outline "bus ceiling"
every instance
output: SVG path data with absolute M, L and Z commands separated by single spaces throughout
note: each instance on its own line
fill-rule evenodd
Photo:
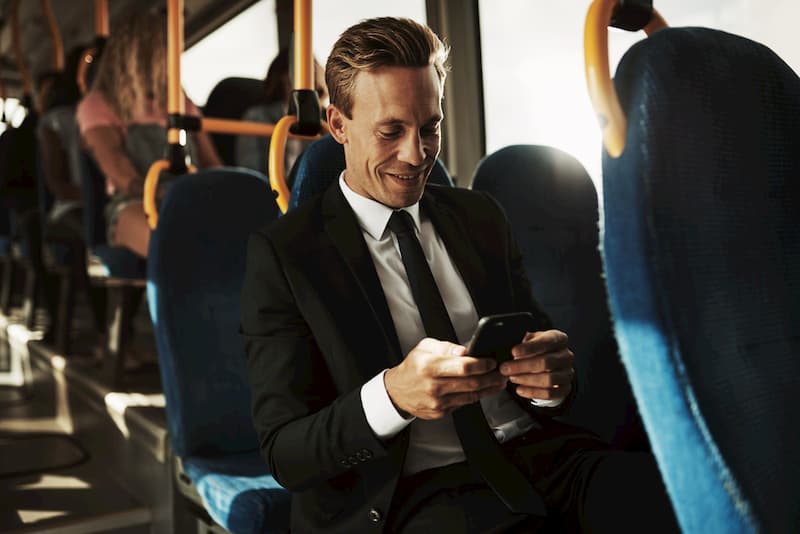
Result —
M 34 80 L 39 74 L 52 69 L 53 64 L 51 39 L 46 18 L 39 1 L 24 0 L 19 2 L 20 27 L 23 53 Z M 188 48 L 258 0 L 185 0 L 185 43 Z M 94 14 L 95 2 L 88 0 L 51 0 L 52 9 L 62 35 L 64 52 L 68 53 L 74 46 L 91 44 L 95 36 Z M 11 30 L 14 0 L 0 0 L 0 75 L 6 83 L 7 97 L 19 97 L 22 93 L 22 85 L 12 45 Z M 129 10 L 166 9 L 166 2 L 162 0 L 107 0 L 111 32 L 117 20 Z M 291 21 L 291 1 L 288 16 Z M 282 0 L 275 3 L 280 7 Z M 281 16 L 280 10 L 276 15 Z

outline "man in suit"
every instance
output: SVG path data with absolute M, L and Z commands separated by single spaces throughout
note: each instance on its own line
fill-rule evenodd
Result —
M 265 458 L 275 478 L 292 492 L 292 530 L 299 532 L 500 532 L 547 523 L 571 531 L 674 530 L 674 520 L 651 457 L 622 457 L 588 432 L 556 422 L 551 418 L 567 409 L 576 389 L 567 335 L 554 329 L 532 296 L 509 225 L 497 204 L 483 193 L 425 184 L 440 149 L 441 106 L 448 50 L 429 28 L 406 19 L 382 18 L 364 21 L 343 32 L 329 57 L 325 74 L 331 100 L 327 116 L 332 136 L 345 147 L 346 170 L 324 193 L 251 236 L 242 301 L 242 326 L 253 393 L 254 420 Z M 498 366 L 494 360 L 466 354 L 464 346 L 482 315 L 529 311 L 539 325 L 512 349 L 513 360 Z M 453 340 L 429 337 L 426 297 L 417 291 L 401 234 L 411 232 L 423 253 L 444 306 Z M 487 449 L 485 443 L 476 449 L 458 415 L 478 407 L 485 413 L 483 428 L 501 454 L 490 460 L 523 475 L 523 484 L 510 489 L 477 459 Z

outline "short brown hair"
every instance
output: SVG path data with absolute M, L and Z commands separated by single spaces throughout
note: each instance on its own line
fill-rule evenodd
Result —
M 448 68 L 447 61 L 449 49 L 430 28 L 407 18 L 379 17 L 365 20 L 345 30 L 334 45 L 327 61 L 325 75 L 331 104 L 336 106 L 346 117 L 351 118 L 352 104 L 352 91 L 356 75 L 362 71 L 369 71 L 388 66 L 421 67 L 433 65 L 438 75 L 440 83 L 444 84 Z

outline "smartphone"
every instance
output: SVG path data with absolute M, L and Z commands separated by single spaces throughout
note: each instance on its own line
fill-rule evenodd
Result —
M 492 357 L 497 361 L 498 365 L 503 362 L 512 359 L 511 349 L 522 341 L 525 333 L 536 329 L 536 322 L 531 313 L 525 312 L 514 313 L 485 316 L 480 319 L 476 329 L 467 345 L 467 352 L 470 356 L 481 357 Z

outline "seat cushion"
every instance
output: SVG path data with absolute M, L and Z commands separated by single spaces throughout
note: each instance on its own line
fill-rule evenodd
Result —
M 264 534 L 288 532 L 290 512 L 290 493 L 279 485 L 268 472 L 266 464 L 257 451 L 250 452 L 211 458 L 194 456 L 183 459 L 183 468 L 203 500 L 204 506 L 214 521 L 234 534 Z
M 91 276 L 136 279 L 144 279 L 146 272 L 146 261 L 127 249 L 122 247 L 116 247 L 105 245 L 96 245 L 92 251 L 89 266 Z

